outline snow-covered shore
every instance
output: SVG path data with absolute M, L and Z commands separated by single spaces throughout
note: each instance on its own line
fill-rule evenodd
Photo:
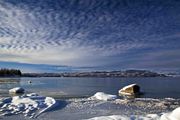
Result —
M 11 115 L 24 114 L 24 116 L 27 116 L 31 118 L 35 118 L 41 114 L 45 112 L 54 108 L 58 104 L 55 99 L 54 99 L 50 97 L 39 96 L 39 95 L 35 93 L 31 93 L 31 94 L 22 95 L 20 96 L 16 96 L 9 98 L 1 99 L 0 107 L 1 105 L 0 112 L 1 112 L 0 116 L 7 116 Z
M 29 120 L 29 117 L 36 117 L 36 120 L 58 120 L 56 119 L 65 120 L 87 120 L 85 119 L 94 120 L 113 120 L 111 119 L 118 120 L 174 120 L 179 120 L 179 116 L 180 109 L 178 108 L 180 105 L 180 100 L 178 99 L 167 98 L 165 99 L 140 98 L 133 99 L 127 100 L 129 99 L 119 99 L 115 97 L 117 96 L 107 94 L 105 93 L 99 92 L 89 98 L 77 98 L 60 100 L 56 100 L 56 101 L 52 98 L 40 96 L 34 93 L 19 97 L 12 97 L 11 99 L 7 99 L 1 100 L 1 112 L 2 114 L 6 112 L 12 113 L 13 115 L 9 114 L 0 117 L 4 120 Z M 26 114 L 26 110 L 22 107 L 24 103 L 24 108 L 28 108 Z M 20 113 L 14 111 L 18 108 Z M 56 106 L 58 102 L 58 110 Z M 45 112 L 49 110 L 51 112 Z M 16 112 L 18 115 L 14 115 Z M 29 116 L 23 116 L 27 114 Z
M 167 113 L 162 113 L 162 115 L 154 114 L 150 114 L 139 116 L 141 115 L 135 115 L 127 116 L 119 115 L 103 116 L 96 117 L 88 119 L 85 120 L 180 120 L 180 107 L 177 108 L 171 112 Z

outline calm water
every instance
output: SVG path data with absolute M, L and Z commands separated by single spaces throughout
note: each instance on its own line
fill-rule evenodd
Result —
M 20 86 L 26 89 L 27 92 L 35 92 L 43 95 L 60 97 L 65 96 L 77 97 L 90 96 L 94 94 L 99 91 L 100 91 L 111 94 L 118 94 L 118 90 L 125 86 L 129 84 L 136 83 L 140 85 L 141 89 L 141 91 L 145 93 L 142 97 L 159 98 L 171 97 L 174 98 L 180 98 L 180 79 L 179 77 L 153 78 L 76 78 L 54 78 L 56 77 L 51 78 L 47 77 L 49 78 L 20 78 L 19 81 L 8 83 L 0 83 L 0 96 L 8 96 L 8 90 L 14 87 L 18 87 Z M 30 85 L 28 82 L 30 79 L 32 82 Z

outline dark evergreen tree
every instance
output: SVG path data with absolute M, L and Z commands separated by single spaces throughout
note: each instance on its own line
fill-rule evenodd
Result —
M 16 69 L 9 69 L 3 68 L 1 69 L 0 70 L 0 76 L 3 77 L 12 77 L 17 76 L 18 77 L 22 75 L 21 71 Z

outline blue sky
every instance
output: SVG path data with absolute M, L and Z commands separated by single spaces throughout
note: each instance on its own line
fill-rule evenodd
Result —
M 52 72 L 71 71 L 104 70 L 137 69 L 145 69 L 161 71 L 180 71 L 180 1 L 176 0 L 0 0 L 0 67 L 16 68 L 20 69 L 24 72 Z

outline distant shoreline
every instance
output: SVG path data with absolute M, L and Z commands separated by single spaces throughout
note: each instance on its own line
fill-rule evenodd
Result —
M 104 71 L 88 72 L 77 72 L 69 73 L 71 72 L 61 73 L 22 73 L 21 77 L 167 77 L 167 75 L 158 73 L 145 70 L 127 70 L 125 71 Z
M 166 77 L 171 75 L 167 75 L 159 73 L 146 70 L 133 70 L 117 71 L 100 71 L 84 72 L 72 72 L 56 73 L 21 73 L 21 71 L 19 70 L 14 70 L 2 69 L 1 71 L 2 73 L 0 75 L 1 78 L 11 78 L 28 77 L 111 77 L 123 77 L 127 78 L 132 77 Z

